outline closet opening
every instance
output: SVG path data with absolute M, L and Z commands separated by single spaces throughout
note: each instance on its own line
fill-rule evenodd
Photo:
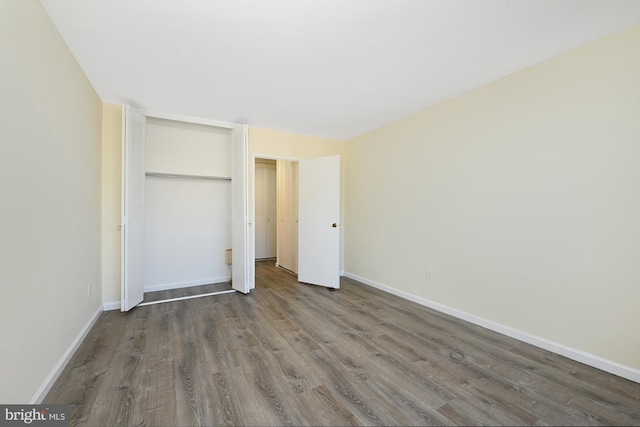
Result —
M 171 291 L 175 299 L 193 298 L 195 292 L 209 294 L 237 291 L 246 294 L 251 288 L 248 263 L 247 180 L 247 164 L 248 126 L 143 110 L 123 106 L 121 265 L 121 311 L 128 311 L 144 301 L 150 304 L 151 293 Z M 234 252 L 232 263 L 227 262 L 229 248 Z M 215 292 L 201 286 L 216 286 Z M 174 295 L 178 292 L 192 295 Z
M 231 245 L 231 167 L 232 161 L 231 130 L 212 126 L 148 117 L 147 121 L 145 163 L 145 178 L 144 297 L 142 305 L 168 300 L 183 299 L 231 291 L 229 267 L 226 263 L 225 252 Z

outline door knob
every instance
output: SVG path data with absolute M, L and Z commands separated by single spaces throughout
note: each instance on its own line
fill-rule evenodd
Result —
M 332 226 L 334 228 L 338 227 L 337 226 L 337 223 L 333 223 Z

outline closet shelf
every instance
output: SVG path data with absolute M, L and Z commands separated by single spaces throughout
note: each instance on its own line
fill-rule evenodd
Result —
M 231 177 L 208 176 L 202 175 L 178 174 L 170 173 L 150 172 L 146 172 L 145 175 L 146 177 L 165 178 L 193 179 L 200 180 L 216 180 L 231 181 Z

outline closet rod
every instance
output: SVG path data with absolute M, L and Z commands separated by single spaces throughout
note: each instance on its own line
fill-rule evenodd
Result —
M 231 181 L 230 177 L 205 176 L 201 175 L 177 174 L 166 173 L 152 172 L 145 172 L 145 176 L 149 177 L 168 178 L 196 179 L 203 180 L 222 180 Z

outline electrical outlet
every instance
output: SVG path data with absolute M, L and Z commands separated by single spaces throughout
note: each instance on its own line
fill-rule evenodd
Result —
M 426 268 L 425 275 L 426 280 L 431 281 L 432 279 L 432 271 L 431 269 L 427 269 Z

